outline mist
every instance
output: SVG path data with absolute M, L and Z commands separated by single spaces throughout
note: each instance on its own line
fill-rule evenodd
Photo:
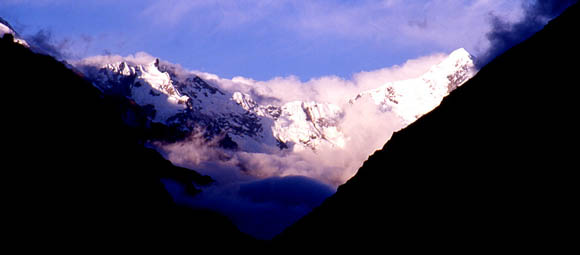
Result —
M 348 102 L 353 96 L 362 91 L 372 89 L 380 86 L 388 82 L 410 79 L 418 77 L 429 70 L 429 68 L 441 62 L 448 55 L 441 53 L 436 53 L 431 55 L 409 60 L 402 64 L 376 70 L 366 71 L 355 73 L 348 79 L 343 78 L 336 76 L 330 76 L 316 77 L 304 82 L 297 76 L 276 77 L 266 81 L 258 81 L 251 78 L 238 76 L 231 79 L 226 79 L 210 73 L 195 71 L 192 72 L 211 84 L 227 91 L 238 91 L 249 94 L 260 104 L 275 103 L 281 104 L 293 101 L 311 101 L 329 103 L 342 106 Z
M 33 51 L 38 53 L 52 56 L 58 60 L 63 60 L 69 57 L 69 55 L 66 51 L 70 46 L 70 41 L 65 39 L 57 42 L 52 33 L 48 30 L 41 29 L 34 34 L 29 36 L 26 36 L 25 39 L 31 46 Z
M 194 207 L 211 209 L 227 216 L 244 232 L 262 239 L 270 239 L 316 207 L 336 191 L 337 187 L 351 178 L 373 152 L 383 146 L 394 132 L 404 127 L 403 121 L 394 113 L 381 111 L 370 97 L 359 99 L 355 105 L 348 101 L 362 91 L 378 87 L 389 81 L 403 80 L 418 77 L 445 58 L 445 54 L 434 55 L 407 61 L 402 65 L 354 74 L 351 79 L 342 79 L 334 76 L 322 77 L 303 82 L 296 77 L 278 77 L 268 81 L 258 81 L 242 77 L 224 79 L 212 74 L 186 70 L 177 65 L 172 65 L 172 71 L 179 75 L 197 74 L 212 85 L 229 92 L 240 91 L 250 94 L 258 103 L 279 105 L 296 100 L 330 103 L 340 106 L 343 111 L 339 126 L 345 137 L 345 147 L 340 147 L 324 144 L 316 149 L 293 150 L 289 149 L 281 150 L 277 147 L 263 148 L 257 152 L 224 150 L 218 146 L 219 136 L 209 140 L 203 137 L 203 130 L 199 130 L 183 141 L 167 144 L 158 142 L 154 144 L 170 161 L 177 165 L 195 170 L 210 176 L 217 181 L 213 186 L 204 188 L 200 194 L 194 197 L 190 197 L 174 184 L 165 182 L 177 201 Z M 143 53 L 136 59 L 148 59 Z
M 233 182 L 245 175 L 261 178 L 292 176 L 303 176 L 314 179 L 335 188 L 353 176 L 365 160 L 376 150 L 381 148 L 394 132 L 404 127 L 403 122 L 395 113 L 382 111 L 370 98 L 364 98 L 351 105 L 348 100 L 354 98 L 360 92 L 378 87 L 387 82 L 419 77 L 431 67 L 442 61 L 446 57 L 445 53 L 428 56 L 408 61 L 403 64 L 377 70 L 356 73 L 349 79 L 344 79 L 334 76 L 319 77 L 302 83 L 297 77 L 278 77 L 268 81 L 257 81 L 249 78 L 239 77 L 224 79 L 212 74 L 186 70 L 180 66 L 162 61 L 163 65 L 168 66 L 179 76 L 195 74 L 219 89 L 232 93 L 238 91 L 249 94 L 259 103 L 280 105 L 297 100 L 302 101 L 334 104 L 342 108 L 342 116 L 339 121 L 338 126 L 345 139 L 344 147 L 322 144 L 315 150 L 308 149 L 296 150 L 289 149 L 281 150 L 276 146 L 261 145 L 260 149 L 253 151 L 244 150 L 234 151 L 223 150 L 218 145 L 219 136 L 209 141 L 202 136 L 203 130 L 196 131 L 186 140 L 170 144 L 156 143 L 155 146 L 160 149 L 169 160 L 178 165 L 194 169 L 224 182 Z M 139 53 L 126 59 L 139 62 L 152 60 L 146 53 Z M 93 57 L 86 61 L 99 61 L 117 57 Z M 218 165 L 220 169 L 234 169 L 229 173 L 222 171 L 217 172 L 213 169 Z
M 229 95 L 238 92 L 249 94 L 260 105 L 272 104 L 279 106 L 295 101 L 324 103 L 338 106 L 342 110 L 337 125 L 345 143 L 341 147 L 330 143 L 322 143 L 314 149 L 309 148 L 295 149 L 281 149 L 275 144 L 256 144 L 257 148 L 246 149 L 242 146 L 235 151 L 220 148 L 219 143 L 225 134 L 208 139 L 203 129 L 196 129 L 187 139 L 170 143 L 158 141 L 150 144 L 175 165 L 191 169 L 213 178 L 216 182 L 208 187 L 199 187 L 204 191 L 191 198 L 180 184 L 167 179 L 163 181 L 177 203 L 213 210 L 229 217 L 241 231 L 263 239 L 269 239 L 316 207 L 336 191 L 337 187 L 352 177 L 370 155 L 385 144 L 394 132 L 406 126 L 396 113 L 379 108 L 371 97 L 363 97 L 351 104 L 351 100 L 363 91 L 377 88 L 388 82 L 418 78 L 446 58 L 446 54 L 438 53 L 407 61 L 402 64 L 380 69 L 355 73 L 348 79 L 332 76 L 317 77 L 303 82 L 296 76 L 278 77 L 265 81 L 260 81 L 244 77 L 226 79 L 210 73 L 188 70 L 179 65 L 161 60 L 160 67 L 172 73 L 177 80 L 197 76 Z M 157 59 L 146 53 L 140 52 L 134 55 L 124 57 L 112 55 L 90 57 L 72 64 L 81 70 L 86 66 L 99 66 L 124 61 L 134 64 L 150 64 Z
M 537 0 L 532 2 L 526 1 L 522 2 L 523 16 L 518 22 L 510 22 L 494 14 L 490 14 L 491 31 L 485 35 L 490 44 L 488 50 L 478 58 L 477 65 L 479 69 L 510 48 L 522 42 L 540 30 L 552 19 L 556 17 L 560 14 L 567 8 L 577 2 L 577 0 Z

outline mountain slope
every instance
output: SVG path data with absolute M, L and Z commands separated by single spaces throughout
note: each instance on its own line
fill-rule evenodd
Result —
M 148 110 L 151 119 L 183 131 L 185 136 L 190 132 L 201 129 L 206 137 L 211 138 L 221 135 L 227 135 L 243 151 L 269 151 L 273 147 L 286 148 L 299 150 L 306 149 L 318 150 L 325 145 L 342 148 L 349 137 L 342 132 L 341 122 L 347 109 L 341 108 L 362 103 L 360 98 L 371 97 L 382 112 L 393 112 L 399 116 L 408 124 L 435 107 L 444 96 L 474 75 L 474 64 L 470 54 L 463 49 L 458 49 L 442 62 L 432 67 L 426 74 L 414 79 L 391 82 L 371 91 L 362 91 L 349 102 L 332 103 L 328 102 L 298 101 L 285 102 L 283 98 L 274 98 L 274 103 L 258 102 L 260 97 L 267 98 L 271 96 L 256 93 L 251 95 L 236 90 L 232 91 L 221 89 L 218 81 L 209 83 L 196 74 L 182 70 L 174 65 L 151 57 L 92 57 L 73 64 L 96 86 L 107 94 L 112 94 L 127 97 Z
M 209 184 L 211 179 L 187 169 L 175 167 L 153 150 L 143 147 L 144 138 L 152 136 L 149 132 L 163 130 L 149 121 L 140 108 L 123 98 L 105 96 L 91 84 L 51 57 L 34 53 L 24 47 L 13 42 L 12 36 L 4 36 L 0 41 L 0 80 L 4 97 L 1 101 L 3 134 L 3 206 L 7 221 L 2 227 L 9 235 L 9 243 L 25 248 L 73 248 L 77 245 L 82 249 L 102 249 L 125 247 L 133 250 L 141 247 L 165 246 L 210 247 L 214 244 L 202 240 L 223 240 L 240 241 L 241 245 L 254 245 L 252 239 L 242 234 L 225 218 L 212 212 L 182 208 L 176 205 L 160 181 L 161 178 L 170 178 L 191 186 L 190 192 L 200 192 L 194 187 Z
M 487 65 L 473 78 L 445 98 L 439 107 L 392 137 L 382 150 L 371 156 L 353 178 L 339 188 L 336 194 L 277 238 L 276 243 L 283 246 L 313 244 L 326 248 L 338 243 L 353 247 L 375 247 L 392 251 L 451 251 L 548 250 L 553 252 L 572 244 L 573 237 L 568 233 L 578 212 L 574 205 L 578 189 L 575 175 L 577 163 L 578 126 L 575 117 L 578 113 L 577 96 L 576 65 L 569 63 L 579 58 L 578 50 L 579 40 L 575 33 L 580 15 L 578 5 L 574 5 L 531 38 L 510 50 Z
M 379 106 L 382 111 L 392 111 L 403 120 L 403 124 L 407 125 L 413 122 L 423 115 L 438 106 L 443 98 L 471 78 L 476 73 L 472 56 L 465 49 L 461 48 L 452 53 L 440 63 L 430 68 L 428 72 L 417 78 L 407 80 L 391 82 L 385 84 L 378 88 L 360 93 L 353 99 L 349 102 L 354 103 L 360 98 L 369 97 Z

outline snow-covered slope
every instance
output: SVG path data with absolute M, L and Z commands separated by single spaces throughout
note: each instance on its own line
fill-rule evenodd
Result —
M 143 107 L 153 121 L 175 127 L 185 133 L 201 130 L 206 138 L 210 139 L 227 135 L 244 149 L 249 151 L 262 149 L 259 145 L 275 146 L 276 142 L 270 131 L 263 128 L 268 124 L 267 119 L 245 109 L 236 102 L 232 93 L 221 90 L 207 83 L 196 75 L 178 75 L 169 67 L 160 65 L 159 60 L 153 60 L 149 63 L 136 63 L 128 60 L 119 62 L 97 65 L 89 61 L 77 63 L 76 67 L 99 88 L 106 93 L 124 96 L 132 100 L 137 104 Z
M 362 98 L 371 98 L 381 111 L 395 113 L 407 124 L 436 107 L 447 94 L 474 75 L 474 66 L 470 55 L 462 48 L 451 53 L 445 60 L 420 77 L 408 80 L 387 83 L 373 90 L 363 91 L 341 106 L 324 102 L 302 101 L 293 101 L 281 104 L 260 104 L 247 93 L 223 89 L 219 84 L 209 83 L 193 73 L 184 73 L 175 69 L 173 65 L 153 59 L 148 62 L 137 62 L 126 59 L 119 59 L 106 62 L 82 61 L 74 65 L 80 70 L 99 88 L 107 93 L 126 96 L 149 112 L 151 120 L 175 127 L 185 133 L 202 129 L 207 139 L 229 137 L 240 151 L 262 152 L 274 149 L 302 150 L 307 149 L 317 150 L 323 146 L 342 148 L 348 139 L 341 126 L 346 108 L 363 102 Z M 368 125 L 372 125 L 373 121 L 368 121 Z
M 349 102 L 354 103 L 364 97 L 371 97 L 374 102 L 380 107 L 382 111 L 391 111 L 395 113 L 403 119 L 405 125 L 409 124 L 430 111 L 440 104 L 441 100 L 453 90 L 460 86 L 475 74 L 475 69 L 473 59 L 465 49 L 461 48 L 451 53 L 444 61 L 437 65 L 432 67 L 429 71 L 420 77 L 413 79 L 391 82 L 387 83 L 376 89 L 362 92 Z
M 6 34 L 12 34 L 14 37 L 14 42 L 18 43 L 27 47 L 29 47 L 28 43 L 24 40 L 20 38 L 19 37 L 17 33 L 16 33 L 8 22 L 1 18 L 0 19 L 0 38 L 4 36 Z
M 261 117 L 272 120 L 273 124 L 270 128 L 273 135 L 279 143 L 283 149 L 291 145 L 296 149 L 301 149 L 304 147 L 315 149 L 322 143 L 340 147 L 344 146 L 344 136 L 339 130 L 338 124 L 343 112 L 340 107 L 336 105 L 324 103 L 295 101 L 284 104 L 280 107 L 269 105 L 265 106 L 257 104 L 250 95 L 239 92 L 233 93 L 233 99 L 236 103 L 249 112 Z

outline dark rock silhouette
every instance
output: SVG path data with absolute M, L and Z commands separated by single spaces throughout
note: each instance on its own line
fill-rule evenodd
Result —
M 0 39 L 0 77 L 3 136 L 2 141 L 3 150 L 2 167 L 4 196 L 3 209 L 7 224 L 3 224 L 3 229 L 9 236 L 7 243 L 24 247 L 45 249 L 49 247 L 65 248 L 79 245 L 83 250 L 106 249 L 118 246 L 134 249 L 158 246 L 169 247 L 204 247 L 220 250 L 227 248 L 207 241 L 233 242 L 241 247 L 254 246 L 253 239 L 241 233 L 224 217 L 212 212 L 179 207 L 173 201 L 160 181 L 163 177 L 173 179 L 186 185 L 186 191 L 194 196 L 200 190 L 195 187 L 211 184 L 214 180 L 190 170 L 174 166 L 153 150 L 145 148 L 144 141 L 167 131 L 162 127 L 149 122 L 144 112 L 134 104 L 121 97 L 104 96 L 99 90 L 61 63 L 48 56 L 34 53 L 22 46 L 14 43 L 9 35 Z
M 578 92 L 577 64 L 580 41 L 576 35 L 580 6 L 574 5 L 528 40 L 509 50 L 486 66 L 472 79 L 445 98 L 440 106 L 391 138 L 382 150 L 378 151 L 367 160 L 357 174 L 319 207 L 276 238 L 276 243 L 282 247 L 307 247 L 311 244 L 327 249 L 360 248 L 372 247 L 390 251 L 444 251 L 449 252 L 500 251 L 544 251 L 556 252 L 572 244 L 573 238 L 570 227 L 578 214 L 576 207 L 578 180 L 576 176 L 578 135 Z
M 8 242 L 22 247 L 59 248 L 81 245 L 84 250 L 112 247 L 117 244 L 129 249 L 180 246 L 192 250 L 203 247 L 219 250 L 305 249 L 311 245 L 327 250 L 352 248 L 385 251 L 518 251 L 527 250 L 555 252 L 575 240 L 573 222 L 579 213 L 576 208 L 577 178 L 575 174 L 578 142 L 576 73 L 579 41 L 576 35 L 579 6 L 574 5 L 528 40 L 507 51 L 482 69 L 475 77 L 444 99 L 440 106 L 391 138 L 384 148 L 370 157 L 356 175 L 318 208 L 282 233 L 271 243 L 260 243 L 242 234 L 224 217 L 211 212 L 182 208 L 175 205 L 159 180 L 163 178 L 173 178 L 203 185 L 212 180 L 173 166 L 154 151 L 144 148 L 143 140 L 165 132 L 164 127 L 147 128 L 146 115 L 121 98 L 103 96 L 97 89 L 53 58 L 36 54 L 6 38 L 0 41 L 0 85 L 2 89 L 3 145 L 3 176 L 5 224 L 2 229 L 9 234 Z M 131 125 L 127 123 L 127 113 L 133 114 Z

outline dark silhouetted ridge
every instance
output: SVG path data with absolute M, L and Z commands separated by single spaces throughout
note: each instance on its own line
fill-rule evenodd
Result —
M 2 229 L 9 238 L 6 242 L 24 249 L 46 249 L 52 247 L 87 250 L 121 248 L 133 250 L 156 247 L 185 247 L 192 249 L 204 247 L 219 250 L 227 249 L 222 245 L 216 245 L 216 241 L 251 247 L 256 241 L 243 234 L 226 218 L 213 212 L 177 207 L 160 181 L 161 178 L 170 178 L 191 186 L 189 193 L 199 192 L 193 185 L 209 185 L 213 180 L 190 170 L 176 167 L 153 150 L 144 147 L 145 140 L 156 136 L 155 132 L 163 132 L 163 127 L 155 127 L 135 105 L 125 99 L 105 96 L 97 89 L 63 64 L 48 56 L 33 53 L 29 49 L 16 44 L 8 36 L 0 40 L 0 75 L 2 123 L 2 133 L 3 213 L 5 220 Z
M 578 188 L 577 168 L 578 124 L 578 62 L 580 41 L 577 35 L 579 6 L 575 4 L 529 39 L 509 50 L 486 66 L 472 79 L 445 98 L 440 106 L 405 129 L 395 134 L 383 148 L 372 155 L 353 178 L 339 188 L 337 192 L 322 205 L 276 238 L 276 243 L 284 247 L 312 244 L 333 249 L 374 247 L 389 251 L 453 251 L 462 252 L 485 251 L 555 251 L 565 248 L 575 240 L 571 230 L 578 213 L 576 208 Z

